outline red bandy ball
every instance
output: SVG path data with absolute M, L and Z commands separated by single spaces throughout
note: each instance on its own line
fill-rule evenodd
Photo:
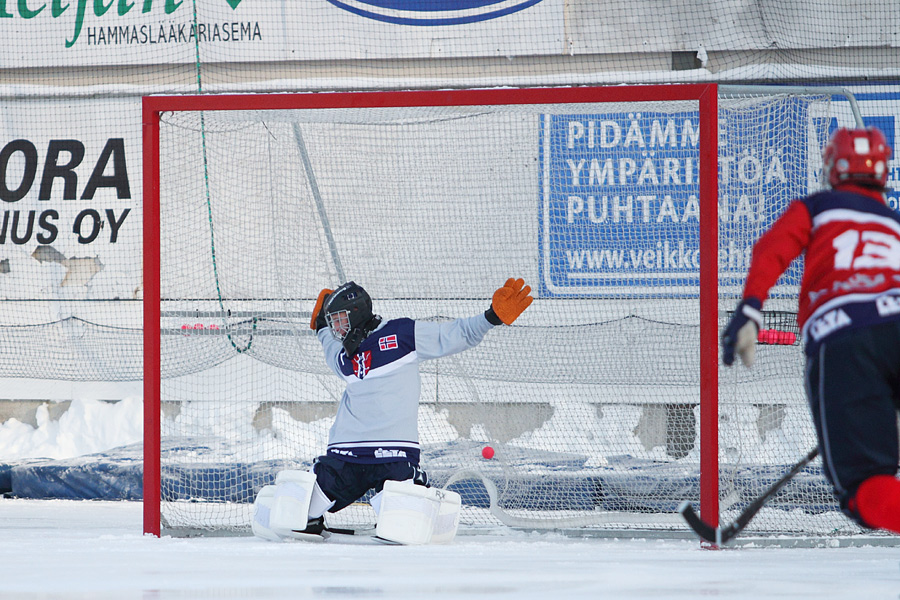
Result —
M 494 455 L 494 449 L 490 446 L 485 446 L 482 450 L 482 454 L 483 458 L 487 459 L 491 459 Z

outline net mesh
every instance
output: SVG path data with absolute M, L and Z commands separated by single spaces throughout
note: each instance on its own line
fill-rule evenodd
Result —
M 283 468 L 306 468 L 322 452 L 343 383 L 325 367 L 320 344 L 307 325 L 318 290 L 351 279 L 366 287 L 383 317 L 443 320 L 483 313 L 494 290 L 510 276 L 521 276 L 535 288 L 535 302 L 513 326 L 495 329 L 473 350 L 423 364 L 419 427 L 424 466 L 432 482 L 461 493 L 465 525 L 671 527 L 680 500 L 699 500 L 699 232 L 698 116 L 696 102 L 635 103 L 262 111 L 168 112 L 161 115 L 161 195 L 162 494 L 164 524 L 170 527 L 246 528 L 254 494 Z M 791 199 L 810 190 L 830 118 L 826 97 L 720 98 L 720 328 L 739 294 L 752 242 Z M 759 368 L 720 371 L 720 483 L 725 512 L 740 508 L 815 442 L 801 387 L 802 352 L 796 341 L 780 335 L 759 349 Z M 833 530 L 839 517 L 823 479 L 813 473 L 785 491 L 753 525 L 766 530 Z M 372 524 L 374 516 L 364 499 L 330 518 L 333 524 Z M 795 303 L 797 272 L 789 271 L 776 290 L 770 307 Z M 796 334 L 794 315 L 769 312 L 772 329 Z

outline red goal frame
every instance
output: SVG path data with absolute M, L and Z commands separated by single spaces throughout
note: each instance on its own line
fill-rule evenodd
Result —
M 697 101 L 699 105 L 699 194 L 703 208 L 700 212 L 699 252 L 700 358 L 700 437 L 701 441 L 700 506 L 702 519 L 715 528 L 719 520 L 718 475 L 718 104 L 718 86 L 714 84 L 680 84 L 671 85 L 422 91 L 160 96 L 143 97 L 142 104 L 143 148 L 143 321 L 145 333 L 160 330 L 160 114 L 167 111 L 265 110 L 489 105 L 494 104 L 558 104 L 596 102 Z M 161 529 L 160 391 L 161 367 L 159 335 L 144 335 L 144 408 L 143 533 L 159 536 Z

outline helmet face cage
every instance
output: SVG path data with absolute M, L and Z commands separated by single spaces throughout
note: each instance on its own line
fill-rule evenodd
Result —
M 345 310 L 335 312 L 326 314 L 325 317 L 327 323 L 334 337 L 339 340 L 343 340 L 349 334 L 351 327 L 350 312 Z
M 831 136 L 823 152 L 822 183 L 834 187 L 840 184 L 849 182 L 882 188 L 886 185 L 888 174 L 888 161 L 892 153 L 883 132 L 874 127 L 863 129 L 838 128 Z
M 325 321 L 330 329 L 333 336 L 340 340 L 344 339 L 350 331 L 350 311 L 342 310 L 325 315 Z
M 333 292 L 324 306 L 325 319 L 336 339 L 343 340 L 353 330 L 368 322 L 373 316 L 371 299 L 366 291 L 360 286 L 351 281 L 346 283 Z

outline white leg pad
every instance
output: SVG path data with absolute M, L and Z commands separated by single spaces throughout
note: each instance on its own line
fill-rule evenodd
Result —
M 380 498 L 376 534 L 382 538 L 404 544 L 415 545 L 434 543 L 447 543 L 454 538 L 458 525 L 460 504 L 459 495 L 454 492 L 415 485 L 412 480 L 402 482 L 386 481 Z
M 309 471 L 287 470 L 281 472 L 277 475 L 269 520 L 269 528 L 279 536 L 290 536 L 295 530 L 300 531 L 306 529 L 311 499 L 316 483 L 316 476 Z
M 440 499 L 440 507 L 434 525 L 431 541 L 432 544 L 446 544 L 451 542 L 455 538 L 458 528 L 461 509 L 461 498 L 458 493 L 448 490 L 431 488 Z
M 323 516 L 335 503 L 335 501 L 329 499 L 316 482 L 313 489 L 308 513 L 308 518 L 317 518 Z
M 373 495 L 370 499 L 370 505 L 373 509 L 376 515 L 376 520 L 379 514 L 380 516 L 381 506 L 381 500 L 383 497 L 384 491 L 382 490 Z
M 271 508 L 275 493 L 275 485 L 267 485 L 260 490 L 254 502 L 252 513 L 251 528 L 254 535 L 261 538 L 272 541 L 280 541 L 283 539 L 270 528 L 270 520 Z
M 376 530 L 376 535 L 382 538 L 403 544 L 416 545 L 426 544 L 430 542 L 433 530 L 433 525 L 439 510 L 440 504 L 431 494 L 429 488 L 415 485 L 412 480 L 400 482 L 387 480 L 384 484 Z

